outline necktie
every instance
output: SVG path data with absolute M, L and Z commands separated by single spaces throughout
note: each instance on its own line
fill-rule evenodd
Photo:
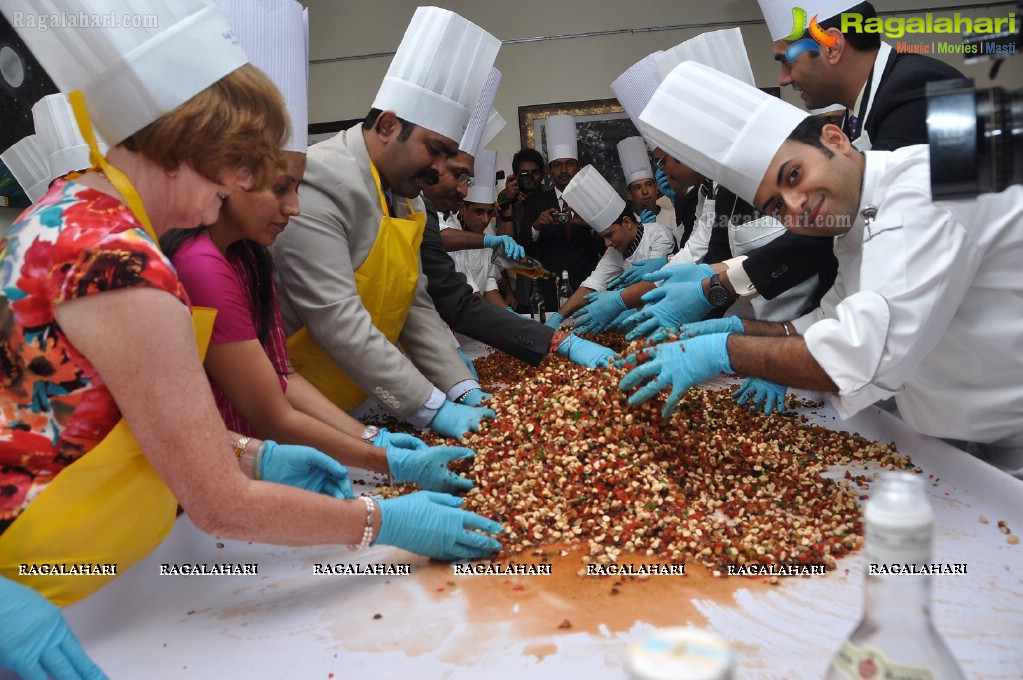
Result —
M 850 113 L 847 120 L 847 132 L 848 136 L 851 141 L 856 140 L 860 134 L 860 121 L 858 117 Z

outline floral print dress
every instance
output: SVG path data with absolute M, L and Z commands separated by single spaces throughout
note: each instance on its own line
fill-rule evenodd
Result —
M 0 532 L 4 531 L 61 470 L 95 447 L 119 421 L 121 414 L 109 391 L 89 362 L 70 343 L 54 319 L 56 306 L 62 301 L 123 288 L 150 287 L 168 291 L 187 305 L 189 301 L 169 261 L 162 254 L 127 207 L 116 198 L 79 184 L 58 180 L 41 200 L 20 216 L 0 241 Z

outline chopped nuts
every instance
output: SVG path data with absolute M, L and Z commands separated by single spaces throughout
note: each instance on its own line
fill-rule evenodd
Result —
M 484 421 L 478 433 L 470 434 L 464 444 L 476 450 L 476 458 L 451 465 L 475 482 L 462 507 L 504 524 L 502 559 L 507 559 L 538 546 L 583 547 L 583 564 L 609 564 L 633 555 L 700 563 L 714 571 L 727 573 L 727 564 L 823 564 L 833 568 L 836 558 L 860 548 L 863 544 L 860 499 L 869 477 L 847 473 L 843 481 L 820 476 L 831 466 L 871 461 L 887 469 L 913 469 L 913 464 L 890 443 L 874 443 L 859 435 L 829 430 L 794 414 L 765 415 L 739 406 L 728 390 L 688 389 L 672 419 L 665 421 L 659 416 L 666 394 L 633 408 L 617 386 L 624 372 L 617 368 L 584 369 L 556 356 L 549 356 L 535 369 L 496 353 L 475 362 L 483 386 L 503 385 L 489 401 L 498 418 Z M 409 485 L 379 490 L 386 497 L 413 490 Z M 622 349 L 620 337 L 598 337 L 602 344 Z M 792 394 L 786 403 L 790 409 L 804 405 Z

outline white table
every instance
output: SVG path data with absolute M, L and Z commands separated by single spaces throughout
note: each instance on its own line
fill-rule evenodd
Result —
M 586 632 L 575 630 L 524 631 L 518 620 L 545 607 L 559 620 L 567 603 L 544 593 L 543 577 L 529 578 L 521 604 L 509 598 L 500 577 L 452 576 L 450 570 L 393 548 L 380 547 L 358 554 L 336 546 L 293 549 L 224 541 L 200 533 L 182 516 L 168 539 L 149 557 L 94 596 L 64 611 L 89 654 L 114 678 L 474 678 L 621 678 L 626 643 L 653 629 L 649 622 L 677 613 L 679 624 L 707 625 L 726 637 L 740 655 L 739 678 L 818 678 L 861 612 L 863 559 L 859 554 L 839 560 L 839 569 L 825 577 L 787 579 L 777 587 L 730 578 L 726 597 L 695 595 L 690 602 L 661 602 L 636 608 L 631 625 Z M 825 424 L 896 444 L 939 481 L 928 484 L 938 520 L 934 561 L 968 564 L 968 575 L 935 577 L 935 621 L 970 678 L 1020 678 L 1023 663 L 1023 544 L 1010 546 L 995 524 L 1004 519 L 1015 533 L 1023 533 L 1023 484 L 942 442 L 913 433 L 901 421 L 873 407 L 844 424 L 823 412 Z M 351 562 L 410 563 L 412 576 L 314 576 L 312 564 Z M 160 576 L 161 563 L 259 563 L 257 576 Z M 629 597 L 634 584 L 625 584 L 621 597 Z

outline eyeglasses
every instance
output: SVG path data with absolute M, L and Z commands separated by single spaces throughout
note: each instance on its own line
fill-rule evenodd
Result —
M 655 162 L 655 166 L 658 168 L 663 169 L 663 167 L 667 157 L 667 155 L 662 155 L 662 156 L 658 158 Z
M 473 187 L 475 183 L 474 178 L 465 173 L 461 173 L 457 178 L 457 184 L 464 184 L 469 188 Z

